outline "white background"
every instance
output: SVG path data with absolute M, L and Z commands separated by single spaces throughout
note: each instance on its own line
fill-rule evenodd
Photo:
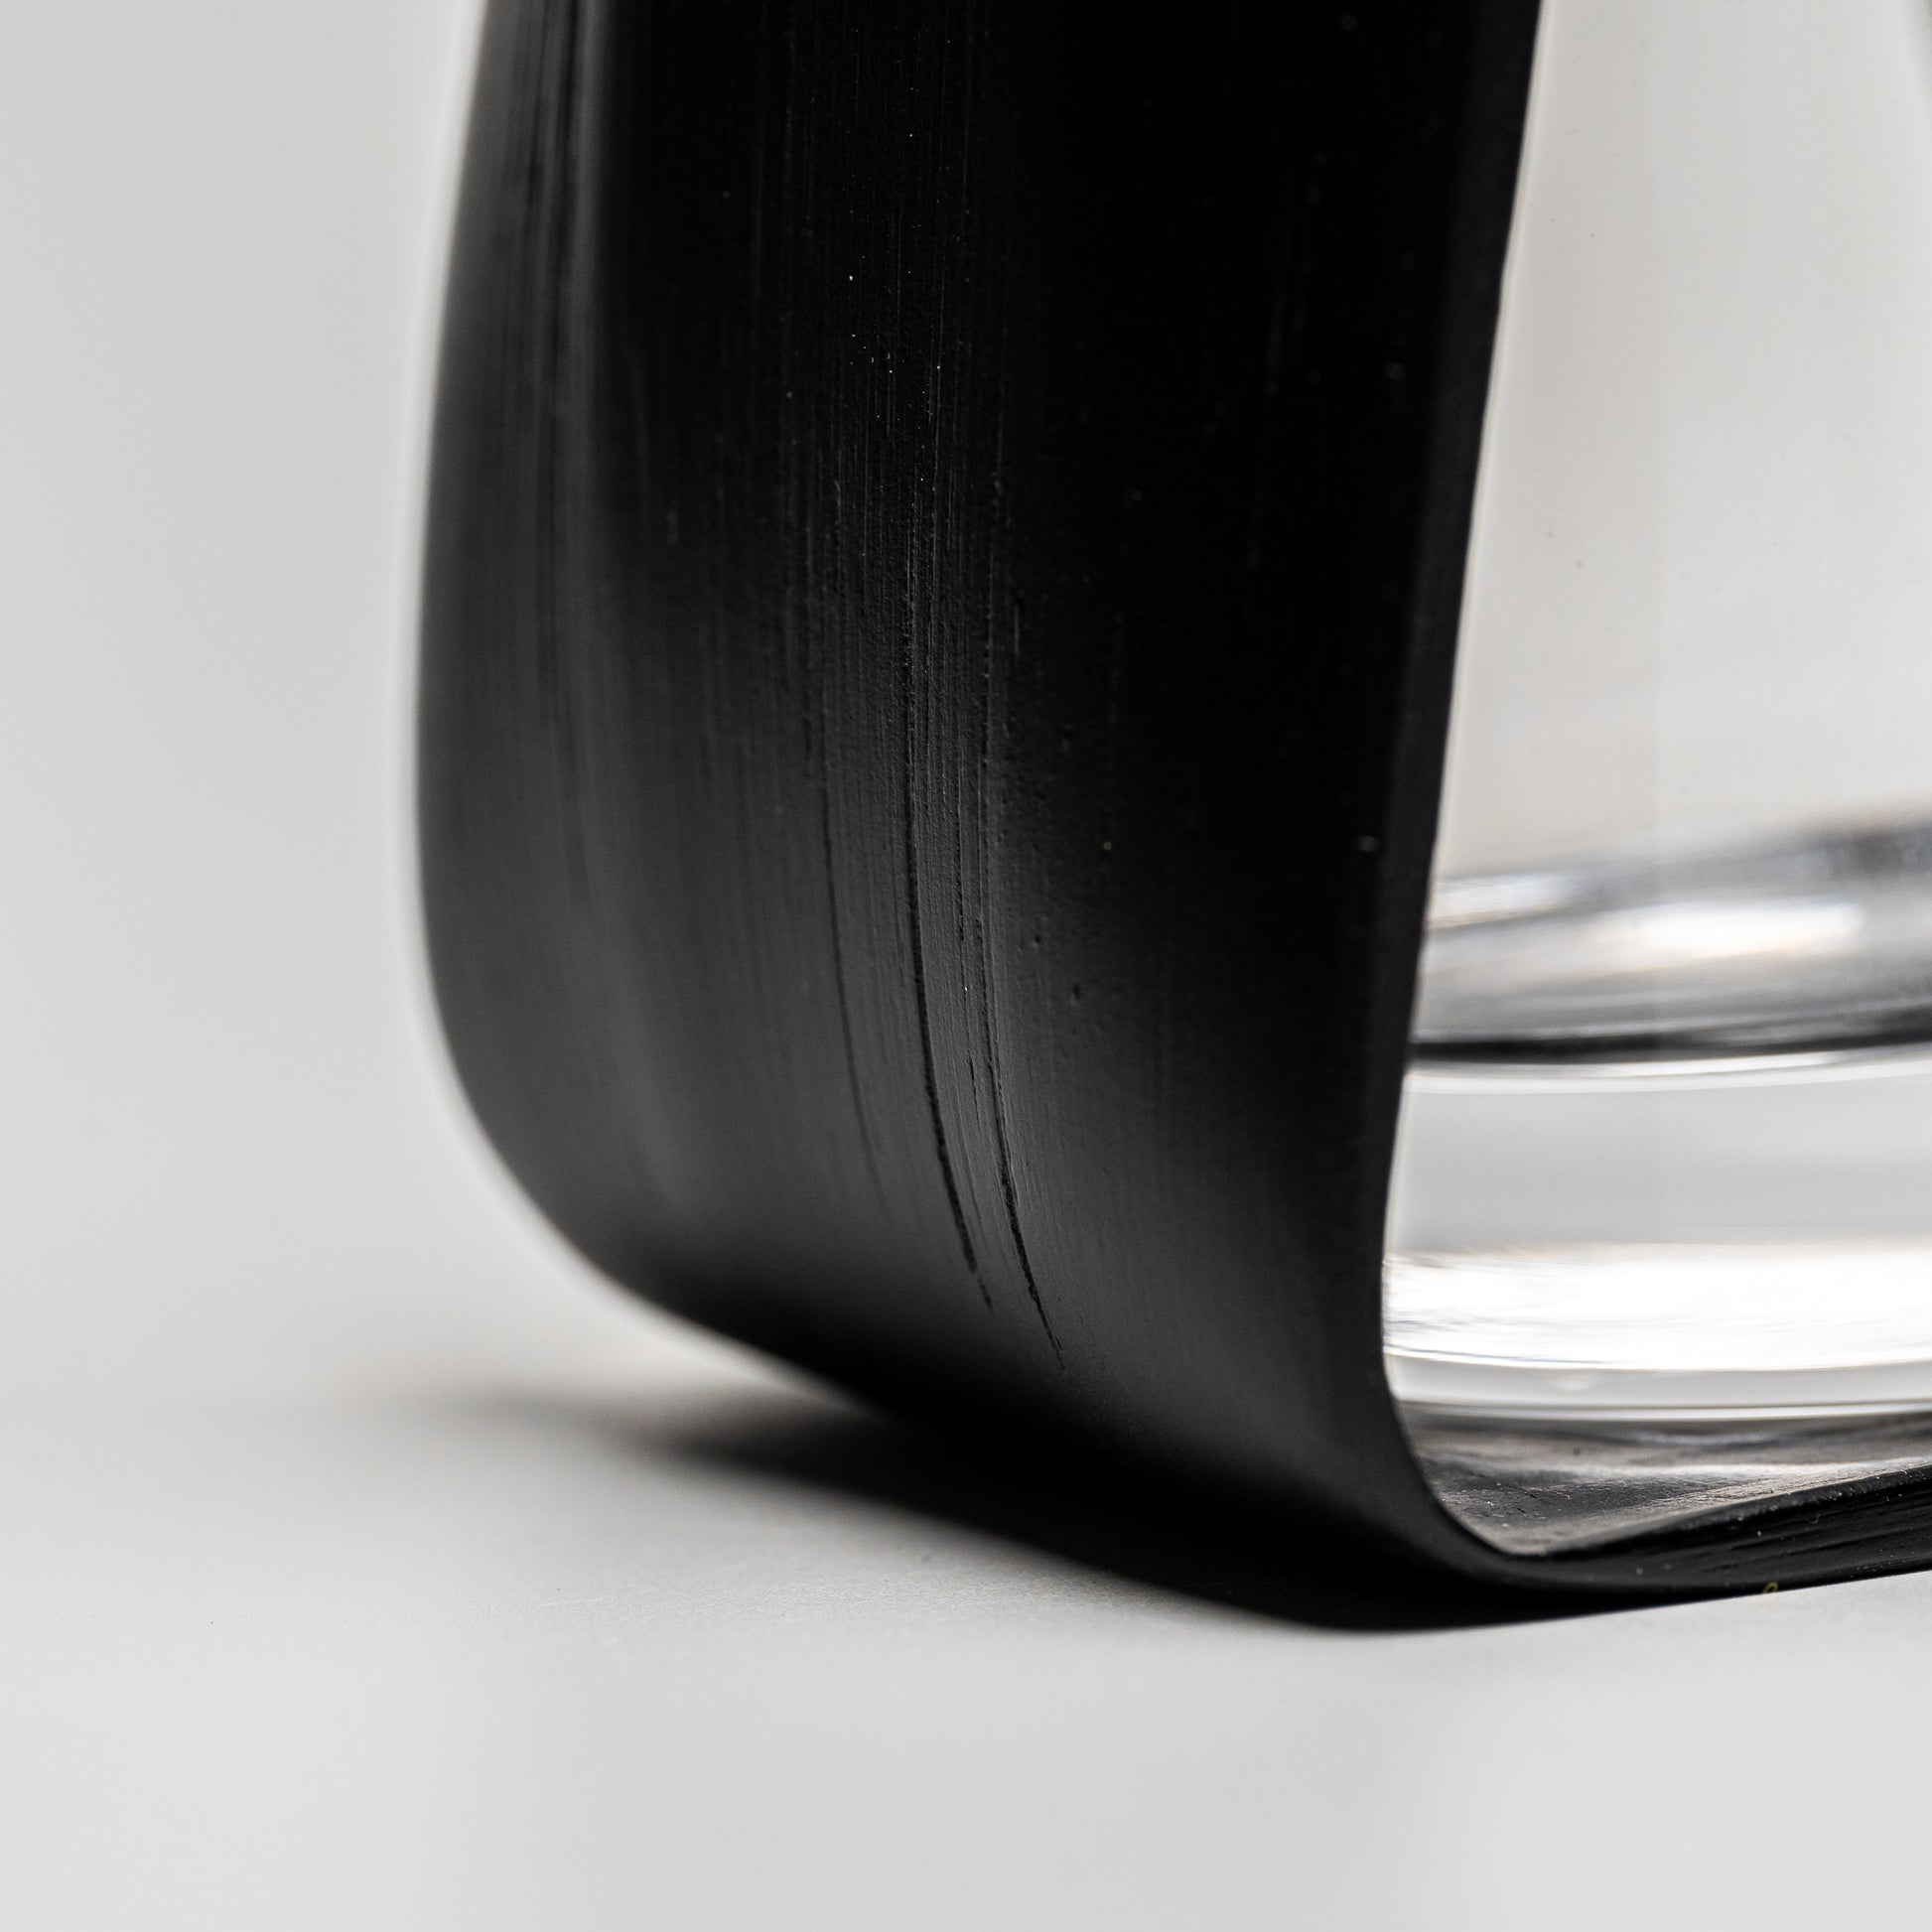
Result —
M 409 638 L 426 370 L 471 10 L 455 0 L 5 0 L 0 14 L 0 1173 L 6 1174 L 0 1423 L 0 1914 L 20 1927 L 781 1928 L 1787 1925 L 1922 1910 L 1932 1585 L 1918 1578 L 1724 1603 L 1471 1628 L 1362 1630 L 1347 1581 L 1292 1556 L 1272 1609 L 1122 1531 L 1100 1563 L 1074 1511 L 1042 1515 L 1011 1475 L 939 1456 L 730 1351 L 621 1305 L 561 1251 L 502 1185 L 450 1092 L 415 956 L 406 817 Z M 1793 9 L 1697 4 L 1733 32 Z M 1881 0 L 1808 14 L 1891 24 Z
M 1553 0 L 1546 13 L 1487 437 L 1440 859 L 1451 873 L 1653 852 L 1932 812 L 1932 22 L 1926 0 Z

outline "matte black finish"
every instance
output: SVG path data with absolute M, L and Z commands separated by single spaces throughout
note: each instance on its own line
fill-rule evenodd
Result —
M 1916 1563 L 1929 1548 L 1923 1487 L 1840 1514 L 1811 1507 L 1581 1558 L 1508 1560 L 1438 1508 L 1401 1438 L 1381 1368 L 1382 1225 L 1434 825 L 1476 457 L 1535 25 L 1533 0 L 1193 7 L 1077 8 L 876 0 L 496 0 L 489 11 L 455 256 L 436 446 L 422 696 L 423 862 L 435 973 L 461 1075 L 505 1161 L 558 1226 L 615 1278 L 689 1315 L 897 1402 L 1069 1434 L 1135 1466 L 1251 1500 L 1288 1527 L 1313 1515 L 1465 1575 L 1573 1585 L 1698 1588 Z

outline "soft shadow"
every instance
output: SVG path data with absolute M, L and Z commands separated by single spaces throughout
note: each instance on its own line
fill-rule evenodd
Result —
M 907 1511 L 981 1532 L 1117 1579 L 1269 1617 L 1338 1631 L 1407 1631 L 1460 1628 L 1572 1616 L 1616 1606 L 1603 1600 L 1480 1587 L 1410 1566 L 1314 1525 L 1204 1502 L 1041 1449 L 1031 1453 L 931 1430 L 798 1392 L 739 1390 L 625 1412 L 610 1406 L 575 1413 L 574 1421 L 620 1439 L 628 1450 Z

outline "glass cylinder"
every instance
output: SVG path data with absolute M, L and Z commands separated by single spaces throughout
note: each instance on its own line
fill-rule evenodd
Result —
M 1932 1459 L 1932 38 L 1915 0 L 1831 9 L 1810 0 L 1546 0 L 1485 444 L 1433 895 L 1390 1217 L 1385 1328 L 1391 1384 L 1440 1497 L 1471 1527 L 1512 1552 L 1572 1549 L 1821 1486 L 1877 1478 Z

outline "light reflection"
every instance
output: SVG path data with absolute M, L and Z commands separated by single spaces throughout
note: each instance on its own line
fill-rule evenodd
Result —
M 1450 878 L 1438 886 L 1422 965 L 1415 1039 L 1421 1059 L 1451 1053 L 1555 1058 L 1601 1051 L 1618 1039 L 1640 1039 L 1664 1057 L 1702 1057 L 1715 1048 L 1748 1052 L 1932 1037 L 1932 824 L 1824 829 L 1786 840 L 1694 852 L 1665 861 L 1593 863 L 1505 875 Z

